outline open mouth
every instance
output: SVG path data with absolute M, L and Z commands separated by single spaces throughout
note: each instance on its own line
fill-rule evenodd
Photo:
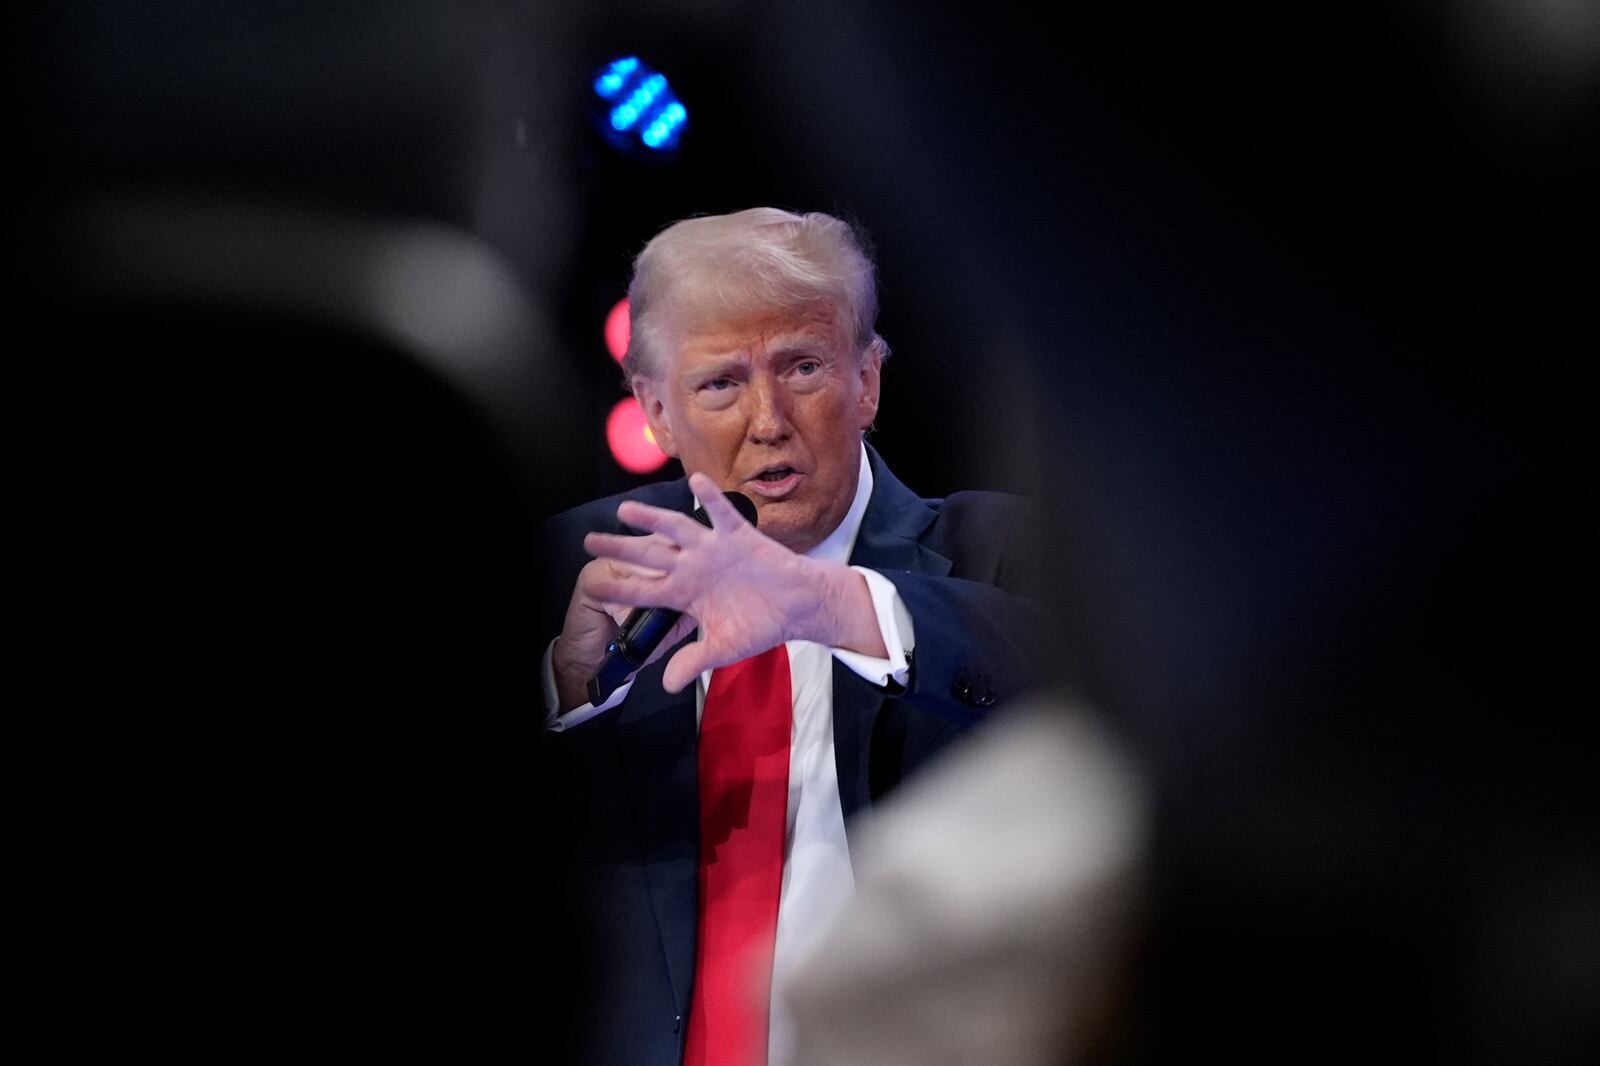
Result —
M 786 499 L 802 483 L 803 475 L 787 464 L 774 464 L 758 472 L 746 482 L 747 487 L 755 494 L 770 500 Z

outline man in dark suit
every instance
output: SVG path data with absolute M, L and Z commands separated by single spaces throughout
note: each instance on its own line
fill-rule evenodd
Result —
M 852 884 L 845 822 L 1029 681 L 1036 622 L 1029 604 L 1033 551 L 1016 498 L 984 492 L 923 501 L 898 481 L 862 438 L 876 416 L 885 344 L 877 333 L 874 270 L 848 226 L 828 216 L 757 209 L 670 226 L 639 255 L 630 292 L 633 332 L 625 371 L 662 450 L 680 459 L 689 477 L 578 507 L 550 522 L 546 559 L 556 587 L 570 589 L 564 617 L 552 607 L 545 674 L 552 813 L 567 827 L 582 910 L 592 922 L 594 982 L 573 1015 L 584 1020 L 586 1059 L 637 1064 L 780 1062 L 788 1052 L 782 1001 L 768 999 Z M 719 677 L 774 649 L 787 653 L 783 707 L 787 773 L 777 783 L 782 882 L 772 881 L 776 919 L 734 963 L 707 947 L 716 869 L 732 848 L 708 812 L 707 760 Z M 659 656 L 596 707 L 585 692 L 622 617 L 646 605 L 684 612 Z M 717 968 L 750 967 L 753 1010 L 716 1006 Z M 758 522 L 748 524 L 721 495 L 727 490 L 753 497 Z M 727 832 L 737 834 L 758 818 L 741 807 Z M 697 501 L 710 515 L 709 529 L 687 517 Z M 734 802 L 757 806 L 746 783 Z

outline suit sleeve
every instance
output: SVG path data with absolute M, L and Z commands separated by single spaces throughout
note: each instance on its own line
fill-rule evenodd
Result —
M 1043 611 L 1036 599 L 1043 587 L 1035 521 L 1021 499 L 993 493 L 962 493 L 945 500 L 927 543 L 952 561 L 951 573 L 944 576 L 900 570 L 880 570 L 894 585 L 910 614 L 916 639 L 904 692 L 890 692 L 890 696 L 922 711 L 965 724 L 974 721 L 1039 682 L 1043 658 Z

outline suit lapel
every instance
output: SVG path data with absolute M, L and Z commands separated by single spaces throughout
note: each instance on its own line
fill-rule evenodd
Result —
M 881 571 L 900 570 L 942 576 L 949 574 L 952 561 L 918 542 L 937 517 L 936 512 L 894 477 L 873 448 L 866 446 L 873 475 L 873 489 L 849 563 Z M 851 816 L 870 805 L 869 762 L 871 736 L 885 695 L 835 659 L 833 663 L 834 739 L 841 803 L 848 834 Z
M 698 886 L 697 881 L 698 828 L 696 687 L 691 685 L 675 696 L 665 693 L 661 681 L 670 651 L 638 674 L 631 691 L 619 709 L 618 737 L 638 840 L 678 1013 L 686 1016 L 693 977 Z M 678 481 L 659 497 L 645 502 L 687 513 L 693 501 L 685 481 Z
M 685 1013 L 693 977 L 697 899 L 698 812 L 696 692 L 693 684 L 674 697 L 663 690 L 660 680 L 670 653 L 640 673 L 621 708 L 618 734 L 639 845 L 679 1014 Z

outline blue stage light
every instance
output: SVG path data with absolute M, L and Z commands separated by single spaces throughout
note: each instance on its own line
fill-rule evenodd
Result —
M 627 79 L 639 66 L 638 57 L 627 57 L 613 61 L 607 66 L 596 80 L 594 86 L 596 93 L 604 99 L 615 95 Z
M 687 109 L 675 96 L 665 76 L 644 64 L 634 55 L 609 62 L 598 71 L 593 81 L 593 89 L 603 116 L 602 130 L 615 145 L 625 150 L 641 146 L 653 154 L 666 154 L 677 148 L 688 117 Z

